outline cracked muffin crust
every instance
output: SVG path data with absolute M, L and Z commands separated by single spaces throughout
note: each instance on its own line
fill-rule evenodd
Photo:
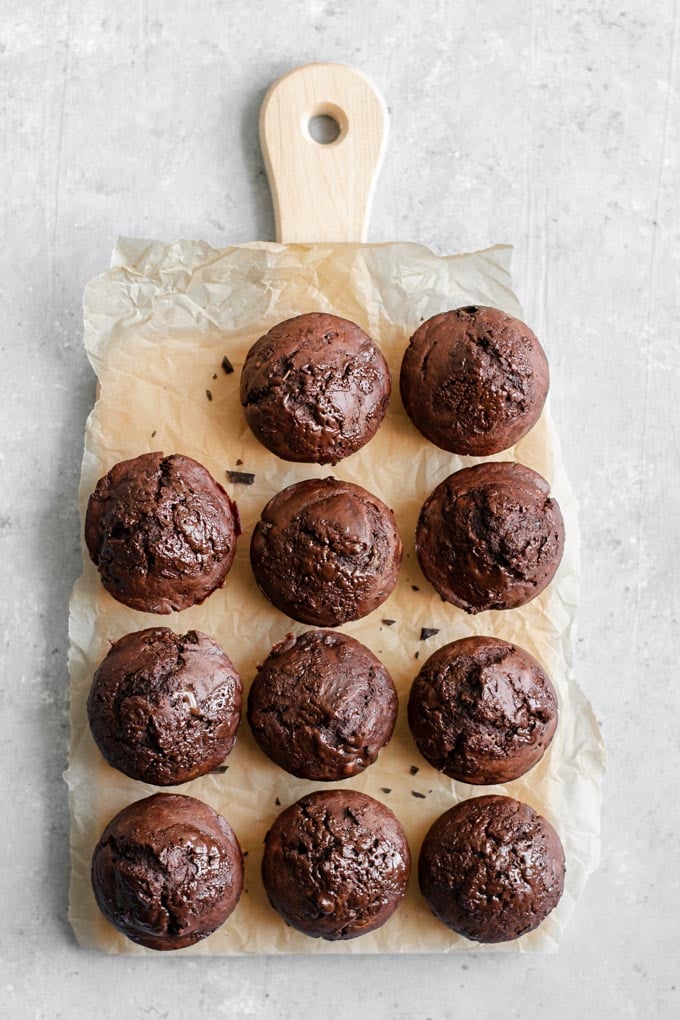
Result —
M 334 464 L 358 450 L 372 438 L 384 418 L 391 393 L 390 373 L 382 353 L 370 337 L 356 324 L 334 315 L 309 312 L 279 323 L 253 345 L 244 363 L 240 384 L 240 397 L 246 419 L 255 437 L 269 450 L 285 460 L 323 464 Z
M 250 554 L 255 579 L 262 592 L 278 608 L 297 621 L 318 626 L 335 626 L 365 616 L 383 603 L 395 587 L 402 556 L 402 545 L 393 514 L 379 499 L 360 486 L 331 478 L 312 479 L 293 484 L 275 495 L 266 505 L 252 536 Z
M 235 556 L 237 538 L 241 532 L 237 507 L 204 467 L 190 457 L 153 452 L 117 463 L 98 483 L 88 502 L 85 524 L 85 538 L 90 557 L 98 568 L 103 586 L 118 601 L 139 611 L 166 614 L 199 604 L 224 583 Z
M 492 609 L 497 610 L 511 609 L 525 604 L 540 594 L 554 577 L 562 556 L 564 544 L 564 526 L 559 505 L 549 494 L 549 483 L 538 473 L 520 464 L 511 462 L 490 462 L 463 469 L 449 476 L 437 486 L 421 508 L 416 530 L 416 552 L 423 573 L 443 599 L 472 614 Z
M 402 826 L 389 809 L 369 796 L 353 791 L 332 790 L 312 793 L 284 810 L 277 818 L 266 836 L 262 870 L 263 881 L 271 904 L 289 925 L 309 936 L 333 940 L 354 938 L 381 927 L 394 912 L 404 894 L 410 871 L 410 852 Z
M 493 637 L 468 637 L 443 646 L 426 661 L 412 685 L 408 706 L 408 723 L 420 753 L 437 770 L 458 781 L 479 785 L 500 784 L 519 778 L 541 759 L 554 735 L 558 716 L 557 696 L 552 683 L 537 661 L 527 652 L 517 646 Z
M 359 773 L 375 762 L 381 749 L 392 737 L 398 706 L 396 690 L 387 669 L 369 649 L 348 635 L 325 631 L 309 631 L 296 638 L 291 635 L 274 647 L 265 661 L 260 665 L 248 697 L 248 720 L 258 745 L 276 764 L 297 777 L 320 781 L 341 781 Z
M 94 675 L 87 706 L 89 723 L 95 742 L 110 765 L 134 779 L 160 786 L 180 784 L 206 774 L 221 764 L 233 748 L 241 716 L 242 684 L 234 665 L 217 643 L 201 632 L 191 631 L 181 636 L 166 628 L 157 627 L 126 635 L 114 643 Z
M 563 847 L 554 828 L 528 805 L 508 797 L 490 795 L 463 801 L 447 811 L 436 820 L 426 835 L 419 858 L 419 882 L 421 891 L 434 915 L 445 925 L 472 941 L 496 943 L 515 939 L 535 929 L 557 905 L 563 892 L 565 863 Z
M 226 820 L 206 804 L 192 797 L 161 793 L 131 804 L 114 817 L 104 830 L 93 854 L 91 876 L 95 898 L 104 917 L 129 939 L 150 949 L 173 950 L 189 946 L 208 936 L 225 922 L 238 903 L 243 883 L 243 860 L 238 840 Z
M 537 338 L 527 325 L 495 308 L 480 306 L 468 306 L 436 315 L 422 324 L 411 339 L 403 358 L 400 377 L 400 391 L 407 414 L 425 437 L 441 448 L 460 455 L 487 456 L 511 447 L 531 429 L 540 416 L 549 389 L 549 370 L 544 352 Z

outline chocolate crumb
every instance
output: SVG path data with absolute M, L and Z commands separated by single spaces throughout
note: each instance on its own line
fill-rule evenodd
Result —
M 439 633 L 439 628 L 432 628 L 424 627 L 421 628 L 420 639 L 422 641 L 428 640 L 430 637 L 434 636 Z
M 228 770 L 229 766 L 227 765 L 221 765 L 211 770 L 211 774 L 224 774 Z
M 229 481 L 235 484 L 253 485 L 255 479 L 255 473 L 227 470 L 226 474 Z
M 209 401 L 212 401 L 213 399 L 212 393 L 210 389 L 206 389 L 206 395 Z
M 414 659 L 418 660 L 419 658 L 419 651 L 416 651 L 414 655 Z
M 238 458 L 236 461 L 236 466 L 241 466 L 243 463 L 242 459 Z
M 385 794 L 387 794 L 391 793 L 391 788 L 381 788 L 381 792 Z
M 414 585 L 412 585 L 412 590 L 415 592 L 419 592 L 420 590 L 418 586 Z
M 218 378 L 217 373 L 213 374 L 212 379 L 215 380 Z
M 234 372 L 234 368 L 228 357 L 225 355 L 222 360 L 221 366 L 225 374 L 231 374 Z
M 412 776 L 416 775 L 419 771 L 419 767 L 415 766 L 411 766 L 409 771 Z
M 392 619 L 384 619 L 380 622 L 386 626 L 392 626 L 396 621 Z
M 250 852 L 246 850 L 245 852 L 244 850 L 242 855 L 244 858 L 248 857 L 249 853 Z
M 427 795 L 420 792 L 412 790 L 412 796 L 419 799 L 425 799 Z
M 157 433 L 156 430 L 152 430 L 154 431 L 151 434 L 151 438 L 153 438 L 155 437 Z
M 276 797 L 275 802 L 276 806 L 281 806 L 280 798 Z

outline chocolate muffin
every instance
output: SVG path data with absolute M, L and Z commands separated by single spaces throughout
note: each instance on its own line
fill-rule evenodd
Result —
M 222 925 L 236 907 L 243 886 L 243 859 L 238 841 L 227 821 L 206 804 L 192 797 L 161 793 L 131 804 L 114 817 L 105 829 L 94 850 L 91 874 L 94 895 L 104 917 L 129 939 L 150 949 L 173 950 L 187 947 L 205 938 Z
M 359 326 L 345 319 L 322 313 L 309 313 L 294 317 L 275 326 L 255 343 L 248 353 L 241 376 L 240 396 L 246 419 L 256 438 L 268 449 L 285 460 L 323 464 L 334 464 L 360 449 L 374 436 L 385 415 L 391 392 L 390 371 L 379 348 Z
M 89 500 L 85 523 L 85 539 L 92 560 L 98 568 L 103 586 L 118 601 L 139 611 L 165 614 L 199 604 L 224 583 L 234 558 L 237 538 L 241 531 L 237 507 L 204 467 L 191 458 L 179 455 L 167 456 L 155 451 L 117 464 L 99 481 Z
M 359 486 L 331 478 L 306 480 L 287 487 L 268 502 L 253 533 L 250 552 L 256 582 L 267 598 L 279 609 L 300 622 L 320 626 L 334 626 L 363 617 L 383 603 L 395 586 L 402 555 L 402 545 L 393 514 L 378 498 Z
M 511 609 L 525 604 L 540 594 L 554 577 L 563 553 L 564 527 L 558 503 L 549 496 L 549 483 L 536 472 L 520 464 L 507 462 L 494 462 L 475 465 L 452 474 L 437 486 L 422 507 L 416 530 L 416 551 L 423 573 L 443 599 L 472 614 L 488 610 Z
M 558 706 L 556 693 L 550 680 L 539 664 L 529 653 L 515 645 L 493 637 L 469 637 L 441 647 L 426 661 L 412 685 L 408 706 L 409 726 L 420 752 L 433 767 L 458 781 L 479 785 L 507 783 L 523 775 L 540 760 L 551 741 L 557 724 Z
M 422 324 L 411 339 L 402 361 L 400 387 L 403 403 L 410 418 L 424 436 L 439 447 L 460 455 L 487 456 L 504 450 L 518 442 L 533 426 L 540 416 L 549 389 L 549 370 L 544 352 L 537 338 L 527 325 L 495 308 L 480 306 L 468 306 L 436 315 Z
M 376 761 L 380 750 L 391 738 L 397 714 L 398 702 L 395 687 L 387 670 L 371 651 L 349 635 L 325 631 L 310 631 L 296 638 L 291 635 L 274 647 L 265 662 L 258 667 L 258 674 L 250 690 L 248 702 L 248 719 L 257 743 L 276 764 L 299 778 L 324 781 L 340 781 L 359 773 Z
M 332 940 L 350 939 L 377 929 L 389 919 L 403 897 L 410 872 L 410 852 L 402 826 L 389 809 L 369 796 L 353 791 L 331 791 L 309 794 L 286 809 L 278 816 L 266 837 L 262 869 L 263 882 L 271 904 L 289 925 L 309 936 Z
M 94 739 L 109 764 L 134 779 L 161 786 L 184 783 L 214 770 L 232 750 L 241 716 L 242 684 L 234 665 L 221 648 L 209 637 L 201 632 L 191 631 L 181 636 L 166 628 L 159 627 L 128 634 L 114 644 L 95 673 L 88 700 L 88 717 Z
M 565 861 L 563 847 L 553 827 L 527 804 L 502 796 L 485 796 L 461 802 L 440 816 L 427 833 L 419 858 L 419 881 L 421 891 L 435 916 L 450 928 L 471 940 L 486 943 L 497 943 L 515 939 L 535 929 L 557 905 L 563 892 Z

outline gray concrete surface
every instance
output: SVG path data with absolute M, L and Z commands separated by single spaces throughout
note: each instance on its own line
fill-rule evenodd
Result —
M 5 793 L 2 815 L 0 1014 L 4 1017 L 330 1017 L 355 1008 L 369 1018 L 679 1016 L 680 929 L 678 679 L 679 356 L 680 270 L 677 8 L 670 0 L 600 0 L 596 3 L 492 0 L 417 2 L 199 2 L 28 2 L 1 6 L 2 142 L 0 489 L 1 754 Z M 81 293 L 87 279 L 105 267 L 116 234 L 203 237 L 214 243 L 271 238 L 274 223 L 255 130 L 259 104 L 270 81 L 288 68 L 315 58 L 351 62 L 374 78 L 392 109 L 391 139 L 372 217 L 371 239 L 419 239 L 442 253 L 506 240 L 516 244 L 516 280 L 529 320 L 544 340 L 553 366 L 553 404 L 571 477 L 582 503 L 584 571 L 577 672 L 603 724 L 609 752 L 602 867 L 590 882 L 557 957 L 373 958 L 202 960 L 104 958 L 77 948 L 67 927 L 67 804 L 61 776 L 67 754 L 67 602 L 81 554 L 75 499 L 85 419 L 94 397 L 94 378 L 81 349 Z

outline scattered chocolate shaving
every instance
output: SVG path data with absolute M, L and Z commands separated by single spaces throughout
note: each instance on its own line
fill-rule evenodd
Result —
M 416 775 L 419 771 L 419 767 L 412 765 L 414 766 L 411 766 L 409 771 L 412 776 Z
M 434 636 L 439 633 L 439 628 L 432 628 L 424 627 L 421 628 L 420 639 L 422 641 L 428 640 L 430 637 Z
M 242 855 L 244 858 L 248 857 L 249 853 L 250 852 L 246 850 L 245 852 L 244 850 Z
M 418 592 L 420 591 L 419 587 L 415 585 L 411 585 L 412 589 L 414 592 Z
M 255 474 L 247 472 L 227 470 L 226 474 L 229 481 L 235 484 L 253 485 L 255 479 Z
M 381 788 L 381 792 L 382 792 L 385 794 L 387 794 L 391 793 L 391 788 Z
M 151 434 L 151 438 L 153 438 L 155 437 L 157 433 L 156 430 L 152 430 L 154 431 Z
M 392 619 L 384 619 L 381 621 L 383 625 L 388 626 L 393 626 L 396 621 Z
M 206 389 L 206 395 L 209 401 L 212 401 L 213 399 L 212 393 L 210 389 Z
M 276 806 L 281 806 L 280 798 L 276 797 L 275 802 Z
M 228 357 L 225 355 L 222 360 L 221 366 L 225 374 L 231 374 L 234 372 L 234 368 Z
M 218 378 L 217 373 L 213 374 L 212 379 L 215 380 Z
M 416 651 L 414 655 L 414 659 L 418 660 L 419 658 L 419 651 Z
M 412 796 L 419 799 L 425 799 L 427 795 L 420 792 L 412 790 Z
M 241 466 L 243 463 L 242 459 L 238 458 L 236 461 L 236 466 Z

